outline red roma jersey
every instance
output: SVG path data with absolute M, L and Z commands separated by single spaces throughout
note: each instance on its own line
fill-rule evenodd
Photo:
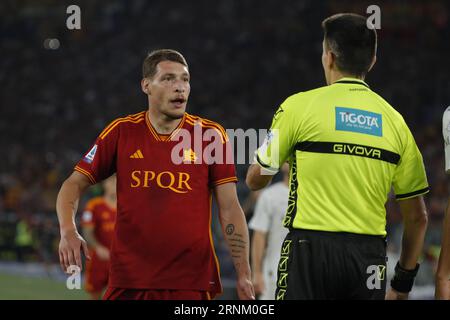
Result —
M 116 216 L 116 209 L 109 206 L 102 197 L 95 197 L 88 201 L 84 210 L 82 216 L 81 222 L 82 226 L 94 226 L 94 235 L 97 241 L 103 246 L 110 249 L 114 233 L 114 228 Z
M 87 154 L 74 169 L 85 174 L 94 184 L 117 172 L 117 192 L 118 202 L 116 226 L 111 252 L 110 287 L 148 289 L 199 290 L 209 291 L 213 295 L 222 291 L 217 259 L 214 250 L 211 232 L 211 203 L 213 187 L 224 183 L 237 182 L 231 147 L 224 129 L 217 123 L 185 113 L 179 125 L 171 135 L 159 135 L 151 125 L 147 111 L 117 119 L 105 128 Z M 211 163 L 210 159 L 222 154 L 227 161 Z M 203 133 L 206 139 L 202 139 Z

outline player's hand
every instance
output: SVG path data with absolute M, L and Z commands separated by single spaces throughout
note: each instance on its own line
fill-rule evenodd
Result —
M 253 279 L 253 283 L 255 294 L 258 295 L 262 294 L 265 290 L 265 286 L 264 277 L 262 272 L 256 272 L 258 273 L 254 273 Z
M 435 299 L 438 300 L 450 300 L 450 281 L 448 278 L 442 277 L 438 277 L 437 275 L 436 279 L 435 294 Z
M 76 229 L 68 231 L 61 231 L 61 238 L 59 246 L 59 252 L 60 264 L 64 272 L 69 273 L 68 270 L 69 266 L 74 265 L 78 266 L 82 271 L 82 267 L 81 250 L 82 250 L 86 258 L 90 260 L 91 259 L 89 254 L 88 249 L 86 242 L 77 231 Z
M 391 288 L 386 294 L 385 300 L 408 300 L 409 294 L 410 293 L 404 293 L 398 292 Z
M 254 290 L 253 285 L 249 277 L 243 276 L 242 276 L 238 278 L 237 285 L 237 290 L 238 296 L 240 300 L 255 300 L 255 294 Z
M 110 252 L 106 247 L 99 245 L 98 244 L 95 248 L 96 255 L 100 260 L 107 261 L 110 259 Z

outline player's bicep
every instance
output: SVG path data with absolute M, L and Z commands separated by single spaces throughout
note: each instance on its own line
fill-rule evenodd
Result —
M 236 206 L 240 206 L 239 201 L 237 196 L 236 185 L 234 182 L 230 182 L 214 186 L 214 192 L 218 207 L 221 214 L 229 212 L 236 208 Z
M 66 180 L 77 185 L 81 189 L 83 190 L 89 187 L 92 183 L 88 176 L 78 171 L 73 171 L 73 172 L 70 177 Z
M 64 182 L 61 188 L 59 197 L 69 198 L 72 199 L 75 195 L 74 201 L 78 201 L 78 197 L 91 185 L 90 179 L 85 175 L 75 170 Z

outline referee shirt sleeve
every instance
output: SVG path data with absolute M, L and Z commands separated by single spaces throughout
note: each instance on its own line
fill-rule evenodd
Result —
M 404 125 L 406 134 L 404 139 L 405 143 L 403 154 L 401 154 L 399 163 L 394 174 L 393 185 L 397 200 L 407 199 L 430 192 L 422 156 L 418 148 L 411 132 L 405 123 Z
M 288 98 L 278 109 L 274 115 L 271 127 L 263 143 L 258 149 L 256 153 L 256 160 L 258 164 L 270 172 L 276 173 L 282 165 L 294 151 L 294 147 L 298 140 L 299 123 L 298 116 L 295 112 L 294 104 L 290 103 L 290 98 Z

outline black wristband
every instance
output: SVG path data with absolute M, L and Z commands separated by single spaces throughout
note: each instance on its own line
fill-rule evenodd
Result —
M 407 270 L 401 267 L 398 261 L 395 267 L 395 274 L 391 281 L 391 287 L 395 290 L 402 293 L 409 293 L 413 287 L 414 281 L 420 266 L 421 265 L 417 264 L 414 270 Z

